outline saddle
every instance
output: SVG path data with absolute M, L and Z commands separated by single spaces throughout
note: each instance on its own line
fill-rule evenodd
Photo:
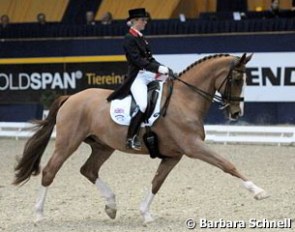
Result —
M 152 126 L 157 119 L 158 119 L 160 115 L 161 105 L 162 90 L 163 86 L 163 82 L 154 81 L 148 84 L 148 104 L 146 112 L 145 120 L 141 125 L 141 127 L 148 126 Z M 110 107 L 110 114 L 113 121 L 118 124 L 121 125 L 129 126 L 132 116 L 136 110 L 136 104 L 132 96 L 130 95 L 125 98 L 113 100 Z
M 144 142 L 149 151 L 151 158 L 165 158 L 160 153 L 158 147 L 158 138 L 155 132 L 151 131 L 151 127 L 158 118 L 159 118 L 161 109 L 161 102 L 163 83 L 164 82 L 154 81 L 148 84 L 148 103 L 144 121 L 140 126 L 146 128 L 146 132 L 143 137 Z M 129 126 L 132 115 L 138 110 L 135 101 L 131 95 L 125 97 L 127 98 L 114 100 L 111 102 L 110 113 L 111 117 L 113 121 L 121 125 Z

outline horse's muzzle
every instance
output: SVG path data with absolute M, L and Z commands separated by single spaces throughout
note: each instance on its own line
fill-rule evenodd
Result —
M 239 110 L 238 112 L 230 113 L 229 114 L 229 119 L 232 121 L 236 121 L 240 118 L 241 114 L 241 113 Z

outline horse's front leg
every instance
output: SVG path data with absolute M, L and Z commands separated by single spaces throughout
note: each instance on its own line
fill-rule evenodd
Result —
M 100 192 L 102 196 L 105 200 L 106 201 L 105 210 L 106 214 L 112 219 L 115 219 L 117 210 L 116 200 L 115 195 L 111 189 L 107 184 L 103 182 L 99 176 L 99 172 L 101 167 L 109 158 L 113 152 L 114 150 L 111 148 L 105 145 L 97 143 L 93 142 L 95 143 L 88 142 L 92 149 L 92 152 L 90 156 L 80 170 L 81 174 L 84 176 L 94 184 Z
M 209 148 L 202 140 L 196 139 L 193 142 L 191 139 L 191 143 L 187 143 L 184 147 L 185 154 L 189 157 L 199 159 L 204 161 L 219 168 L 225 172 L 230 174 L 236 177 L 241 179 L 245 188 L 249 191 L 254 194 L 254 198 L 257 200 L 261 200 L 266 198 L 270 196 L 266 193 L 266 191 L 256 185 L 251 181 L 239 172 L 235 166 L 229 161 Z
M 152 182 L 152 187 L 142 203 L 140 205 L 140 212 L 144 219 L 144 224 L 145 224 L 154 220 L 153 219 L 149 211 L 150 206 L 153 200 L 155 195 L 159 190 L 161 186 L 170 172 L 175 166 L 179 161 L 181 159 L 182 155 L 177 156 L 179 157 L 164 158 L 160 163 Z

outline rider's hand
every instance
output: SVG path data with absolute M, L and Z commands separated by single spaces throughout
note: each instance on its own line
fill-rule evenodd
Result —
M 158 72 L 163 75 L 164 75 L 173 80 L 177 79 L 178 74 L 173 72 L 173 70 L 165 66 L 161 66 L 163 65 L 159 66 Z
M 158 69 L 158 73 L 165 75 L 168 75 L 169 71 L 169 68 L 165 66 L 160 65 Z

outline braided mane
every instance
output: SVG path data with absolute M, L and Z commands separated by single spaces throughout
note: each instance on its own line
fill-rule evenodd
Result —
M 195 66 L 208 60 L 221 57 L 226 57 L 231 55 L 227 54 L 216 54 L 214 55 L 210 55 L 202 58 L 196 61 L 190 65 L 185 69 L 181 72 L 180 71 L 179 76 L 183 75 L 185 73 Z

